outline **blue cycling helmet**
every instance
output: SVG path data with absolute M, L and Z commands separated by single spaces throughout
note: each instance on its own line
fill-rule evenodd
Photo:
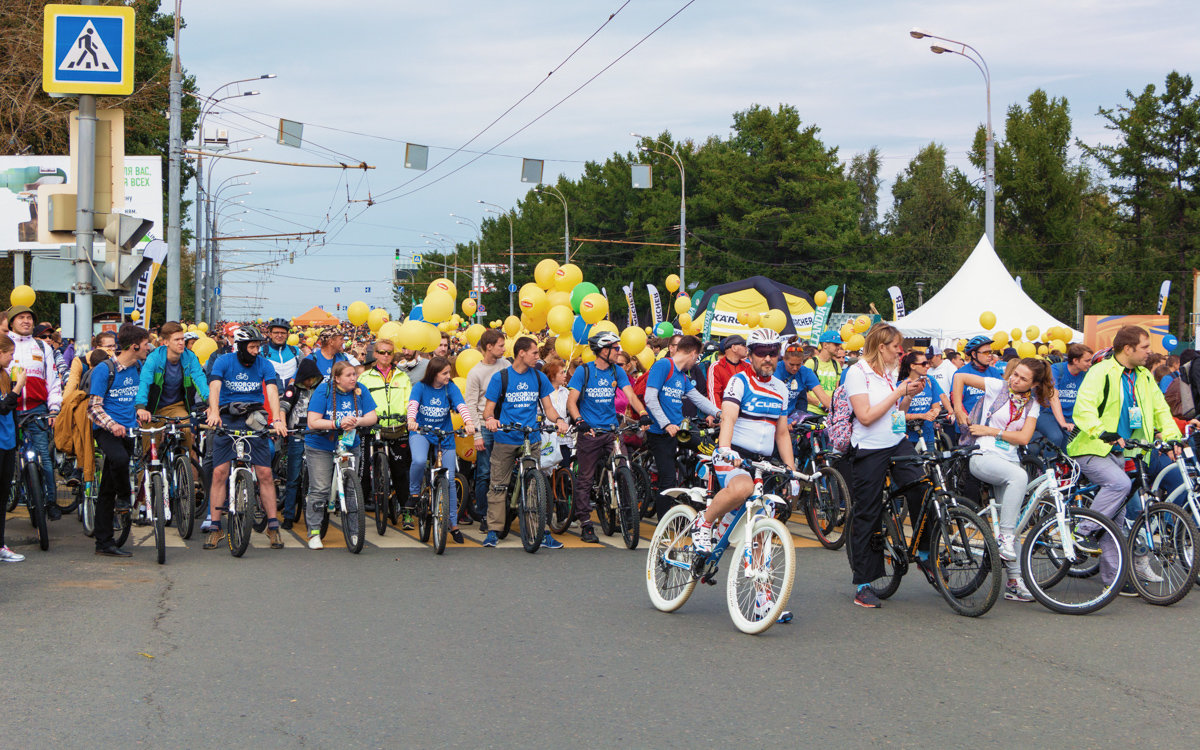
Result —
M 969 340 L 963 351 L 969 355 L 974 351 L 984 345 L 992 345 L 994 342 L 992 338 L 985 335 L 977 335 Z
M 830 330 L 821 334 L 819 338 L 819 344 L 829 343 L 833 343 L 841 345 L 843 342 L 839 332 Z

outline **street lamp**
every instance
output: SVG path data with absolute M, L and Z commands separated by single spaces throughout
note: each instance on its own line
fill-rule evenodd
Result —
M 675 144 L 666 144 L 659 140 L 652 141 L 664 147 L 669 147 L 671 152 L 667 153 L 653 149 L 643 145 L 639 145 L 639 151 L 653 153 L 669 158 L 679 169 L 681 174 L 680 230 L 679 235 L 679 266 L 680 290 L 682 294 L 687 292 L 685 269 L 686 231 L 686 175 L 684 166 Z M 648 140 L 645 136 L 630 132 L 631 137 Z
M 514 259 L 513 220 L 511 214 L 503 211 L 500 206 L 479 199 L 477 202 L 484 205 L 493 207 L 485 209 L 486 212 L 495 213 L 504 216 L 508 221 L 510 229 L 509 268 L 510 273 L 509 294 L 509 316 L 514 314 L 514 295 L 513 291 L 514 283 L 513 277 Z
M 481 259 L 482 243 L 482 234 L 480 226 L 469 220 L 464 217 L 451 213 L 450 215 L 456 219 L 456 224 L 467 226 L 476 230 L 477 236 L 477 241 L 476 245 Z M 472 264 L 472 271 L 470 285 L 470 289 L 475 289 L 475 276 L 477 269 L 477 263 L 475 257 L 475 250 L 473 250 L 471 262 Z
M 561 192 L 552 186 L 539 184 L 533 189 L 540 194 L 547 191 L 556 197 L 562 202 L 564 209 L 564 225 L 565 229 L 564 238 L 564 256 L 566 264 L 570 262 L 569 233 L 569 215 L 567 201 Z
M 202 302 L 202 289 L 195 284 L 195 279 L 201 277 L 201 263 L 199 250 L 201 238 L 202 217 L 201 212 L 202 204 L 200 198 L 203 175 L 203 154 L 197 154 L 196 165 L 196 184 L 195 201 L 197 208 L 197 214 L 195 218 L 195 229 L 197 250 L 194 260 L 194 311 L 200 310 Z M 245 96 L 259 95 L 259 91 L 242 92 L 220 98 L 216 96 L 222 91 L 231 86 L 252 81 L 275 78 L 276 74 L 264 74 L 259 76 L 245 79 L 240 79 L 226 83 L 216 88 L 206 99 L 207 104 L 203 106 L 198 120 L 197 139 L 197 151 L 203 151 L 204 141 L 204 119 L 213 106 L 225 100 Z
M 985 82 L 987 111 L 985 153 L 985 232 L 991 245 L 995 249 L 994 228 L 995 186 L 995 173 L 994 136 L 992 124 L 990 100 L 991 86 L 990 71 L 982 55 L 973 47 L 966 43 L 932 34 L 920 28 L 913 28 L 909 33 L 912 38 L 920 40 L 926 37 L 943 41 L 958 47 L 958 49 L 931 44 L 930 50 L 935 54 L 955 54 L 970 60 L 980 70 Z

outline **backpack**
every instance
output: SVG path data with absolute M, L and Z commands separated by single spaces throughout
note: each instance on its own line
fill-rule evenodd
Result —
M 81 376 L 78 389 L 89 396 L 91 395 L 91 384 L 92 378 L 98 369 L 103 365 L 107 365 L 108 375 L 107 387 L 105 389 L 106 395 L 111 388 L 115 379 L 115 368 L 112 364 L 112 358 L 104 360 L 93 367 L 86 370 Z
M 1173 415 L 1178 419 L 1191 420 L 1196 416 L 1196 410 L 1195 397 L 1190 384 L 1190 371 L 1193 363 L 1189 362 L 1182 367 L 1165 392 L 1165 397 Z
M 649 372 L 648 370 L 639 376 L 637 380 L 632 386 L 633 391 L 638 398 L 644 402 Z M 667 358 L 670 368 L 670 370 L 666 378 L 668 381 L 675 373 L 675 368 L 673 360 Z
M 825 433 L 831 448 L 835 451 L 842 453 L 848 450 L 852 433 L 853 411 L 844 385 L 839 385 L 832 394 L 826 422 Z

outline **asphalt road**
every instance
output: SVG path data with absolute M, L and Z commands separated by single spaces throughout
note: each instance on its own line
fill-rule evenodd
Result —
M 276 552 L 256 545 L 240 560 L 223 550 L 201 552 L 199 535 L 156 566 L 151 550 L 139 547 L 130 561 L 96 557 L 72 518 L 55 523 L 50 552 L 31 546 L 27 521 L 10 518 L 8 541 L 29 560 L 0 567 L 4 717 L 0 748 L 151 747 L 357 748 L 412 747 L 703 747 L 734 742 L 745 747 L 1180 747 L 1194 745 L 1200 716 L 1200 672 L 1194 643 L 1200 598 L 1193 596 L 1168 609 L 1124 598 L 1091 617 L 1058 617 L 1034 603 L 1001 602 L 977 621 L 956 616 L 921 577 L 907 576 L 898 594 L 877 612 L 852 607 L 845 554 L 807 547 L 797 549 L 798 572 L 791 602 L 796 619 L 755 638 L 735 631 L 724 608 L 723 585 L 700 588 L 677 614 L 654 611 L 644 590 L 645 551 L 594 547 L 539 552 L 452 546 L 442 558 L 423 548 L 369 548 L 356 557 L 335 546 L 316 553 L 294 544 Z

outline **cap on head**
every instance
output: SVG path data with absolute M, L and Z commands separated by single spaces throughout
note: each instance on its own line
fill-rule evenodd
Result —
M 843 343 L 839 331 L 828 330 L 821 334 L 819 338 L 819 343 L 823 344 L 828 343 L 832 343 L 840 345 Z
M 745 338 L 738 334 L 734 334 L 725 338 L 721 343 L 721 351 L 724 352 L 728 351 L 732 346 L 739 345 L 745 346 L 747 342 Z
M 7 316 L 10 322 L 17 316 L 24 313 L 30 314 L 36 322 L 36 316 L 30 307 L 22 305 L 15 305 L 8 309 Z

